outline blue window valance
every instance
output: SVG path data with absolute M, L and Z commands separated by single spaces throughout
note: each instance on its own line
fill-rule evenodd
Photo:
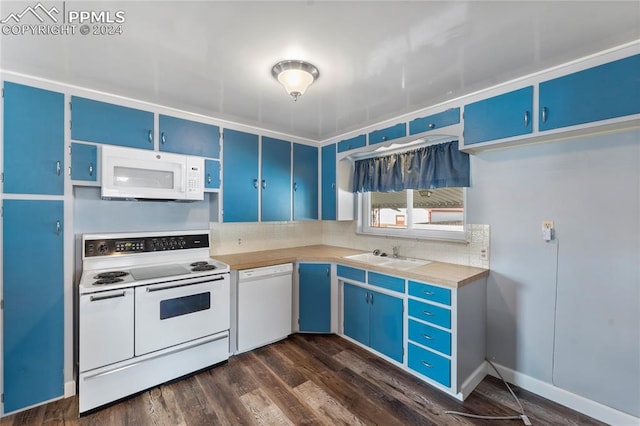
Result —
M 394 192 L 409 189 L 422 190 L 447 187 L 470 187 L 470 166 L 469 155 L 458 150 L 458 140 L 444 143 L 428 146 L 405 152 L 370 158 L 355 161 L 355 168 L 353 178 L 353 192 Z

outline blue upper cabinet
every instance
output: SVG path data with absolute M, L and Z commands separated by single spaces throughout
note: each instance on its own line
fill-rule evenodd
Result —
M 258 222 L 258 165 L 259 139 L 257 135 L 233 130 L 225 129 L 223 141 L 224 146 L 223 167 L 223 222 Z
M 205 162 L 205 176 L 204 189 L 220 189 L 220 162 L 217 160 L 211 160 L 207 159 Z
M 539 130 L 542 131 L 640 113 L 640 55 L 636 55 L 540 83 L 539 90 Z
M 295 221 L 308 220 L 318 220 L 318 149 L 317 147 L 293 143 L 293 193 L 294 205 L 293 218 Z
M 398 123 L 396 125 L 382 129 L 374 131 L 369 133 L 369 145 L 385 142 L 406 136 L 406 123 Z
M 4 82 L 4 129 L 3 133 L 4 143 L 4 193 L 33 194 L 62 195 L 64 191 L 64 94 L 8 82 Z
M 154 114 L 150 112 L 74 96 L 72 100 L 72 116 L 71 139 L 78 141 L 85 141 L 145 149 L 154 149 L 153 131 L 154 127 Z
M 363 134 L 358 136 L 338 142 L 337 151 L 342 152 L 362 147 L 366 146 L 366 135 Z
M 424 117 L 413 119 L 409 124 L 409 134 L 412 135 L 438 129 L 460 123 L 460 107 L 456 108 L 452 108 L 439 113 Z
M 95 181 L 98 173 L 97 164 L 97 146 L 93 145 L 77 143 L 71 143 L 71 180 Z
M 63 238 L 63 202 L 55 200 L 12 200 L 4 200 L 3 226 L 4 248 L 2 255 L 4 268 L 2 277 L 4 306 L 3 313 L 3 343 L 4 411 L 7 413 L 63 396 L 64 392 L 63 366 L 64 356 L 64 285 L 63 262 L 64 249 Z M 38 258 L 38 266 L 34 268 L 33 261 Z
M 336 144 L 331 144 L 322 147 L 322 168 L 321 166 L 322 174 L 321 185 L 322 213 L 321 220 L 336 220 L 337 197 L 336 188 Z
M 261 185 L 262 189 L 261 216 L 261 221 L 287 221 L 291 220 L 291 142 L 266 137 L 262 137 L 262 166 Z
M 182 154 L 213 158 L 219 158 L 220 148 L 220 130 L 218 126 L 188 120 L 164 115 L 159 115 L 159 149 L 163 151 Z
M 331 283 L 330 264 L 313 264 L 301 263 L 299 266 L 299 330 L 303 332 L 318 332 L 327 333 L 331 331 Z
M 511 137 L 532 133 L 533 86 L 529 86 L 524 88 L 493 97 L 469 104 L 464 106 L 464 145 L 467 145 Z

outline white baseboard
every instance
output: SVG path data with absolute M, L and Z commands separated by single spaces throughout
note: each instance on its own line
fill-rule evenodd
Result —
M 483 361 L 473 372 L 461 385 L 461 390 L 456 396 L 456 398 L 462 401 L 468 397 L 484 378 L 486 375 L 487 368 L 488 366 L 486 361 Z
M 75 395 L 76 393 L 76 384 L 75 380 L 72 380 L 64 383 L 64 398 L 67 398 Z
M 532 377 L 495 363 L 494 364 L 506 381 L 548 399 L 601 421 L 612 425 L 621 426 L 635 426 L 640 425 L 640 418 L 631 415 L 570 392 L 557 387 L 551 384 Z M 486 364 L 486 373 L 498 378 L 496 373 L 487 362 Z

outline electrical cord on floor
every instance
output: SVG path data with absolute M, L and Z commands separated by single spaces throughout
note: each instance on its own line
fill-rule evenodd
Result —
M 491 366 L 505 385 L 517 403 L 519 407 L 521 415 L 507 416 L 486 416 L 460 412 L 454 411 L 445 411 L 445 415 L 446 414 L 479 419 L 494 420 L 522 420 L 526 426 L 531 426 L 532 424 L 527 415 L 525 414 L 524 409 L 521 403 L 509 385 L 492 362 L 487 359 L 487 361 Z

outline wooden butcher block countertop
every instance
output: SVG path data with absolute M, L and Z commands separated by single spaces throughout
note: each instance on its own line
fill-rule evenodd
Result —
M 439 262 L 435 262 L 409 269 L 398 269 L 370 264 L 344 258 L 346 256 L 365 252 L 361 250 L 357 250 L 341 247 L 322 245 L 307 246 L 223 255 L 215 255 L 214 258 L 229 265 L 232 270 L 238 270 L 255 268 L 299 261 L 304 262 L 328 262 L 341 264 L 421 281 L 457 288 L 489 275 L 489 269 Z

